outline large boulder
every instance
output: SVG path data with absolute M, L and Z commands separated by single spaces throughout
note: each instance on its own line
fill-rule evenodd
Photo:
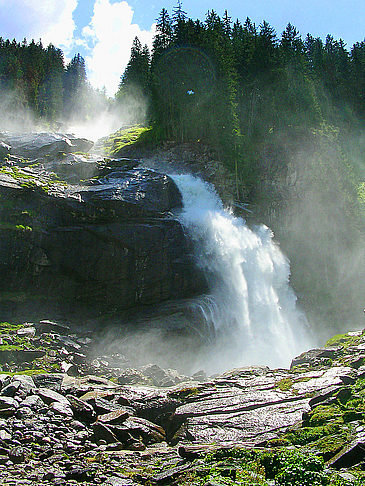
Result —
M 157 304 L 168 299 L 186 297 L 196 294 L 200 289 L 201 278 L 191 255 L 191 247 L 179 222 L 171 216 L 170 210 L 181 207 L 181 196 L 174 182 L 167 175 L 144 169 L 116 169 L 82 185 L 66 185 L 56 180 L 42 168 L 4 166 L 0 171 L 0 272 L 8 278 L 0 283 L 0 292 L 22 291 L 40 295 L 45 299 L 71 306 L 81 303 L 124 309 L 147 304 Z

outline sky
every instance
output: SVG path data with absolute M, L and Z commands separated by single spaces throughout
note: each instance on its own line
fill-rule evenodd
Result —
M 117 89 L 122 74 L 128 62 L 133 39 L 137 35 L 141 42 L 151 47 L 157 18 L 162 8 L 166 8 L 171 14 L 177 0 L 15 0 L 0 0 L 0 37 L 19 40 L 41 40 L 45 46 L 51 43 L 63 50 L 66 60 L 70 60 L 78 52 L 85 58 L 89 82 L 96 88 L 104 88 L 111 97 Z M 229 0 L 225 2 L 217 0 L 182 0 L 183 8 L 190 18 L 204 20 L 207 11 L 212 9 L 222 16 L 226 8 L 233 21 L 239 18 L 243 23 L 247 16 L 258 25 L 265 19 L 274 28 L 279 36 L 289 22 L 297 28 L 304 39 L 307 33 L 324 39 L 329 32 L 336 39 L 343 38 L 349 50 L 355 42 L 365 40 L 365 0 Z

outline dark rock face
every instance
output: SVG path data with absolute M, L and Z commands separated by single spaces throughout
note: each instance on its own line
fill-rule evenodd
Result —
M 169 211 L 181 206 L 181 196 L 175 184 L 167 175 L 146 169 L 130 168 L 136 163 L 127 164 L 125 160 L 101 162 L 102 176 L 77 185 L 65 184 L 57 180 L 47 170 L 51 169 L 62 175 L 68 159 L 71 168 L 67 178 L 79 180 L 81 174 L 98 172 L 98 161 L 79 160 L 76 155 L 70 154 L 60 159 L 49 157 L 44 164 L 34 167 L 20 167 L 13 161 L 0 168 L 0 272 L 8 278 L 0 284 L 0 291 L 30 291 L 52 301 L 101 305 L 124 309 L 144 304 L 157 304 L 168 299 L 187 297 L 199 291 L 201 279 L 192 261 L 190 245 L 179 222 L 171 217 Z M 73 150 L 77 144 L 85 148 L 87 142 L 56 135 L 40 134 L 35 137 L 7 137 L 17 155 L 39 157 L 68 147 Z

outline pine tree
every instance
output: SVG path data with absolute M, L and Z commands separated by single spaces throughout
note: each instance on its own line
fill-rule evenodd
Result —
M 85 62 L 84 58 L 79 53 L 75 55 L 67 66 L 64 75 L 63 83 L 64 91 L 64 116 L 67 118 L 75 116 L 82 118 L 85 117 L 85 97 L 87 85 Z

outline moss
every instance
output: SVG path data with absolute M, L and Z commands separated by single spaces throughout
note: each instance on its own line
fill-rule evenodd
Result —
M 275 384 L 275 388 L 277 388 L 281 390 L 282 391 L 287 391 L 291 389 L 294 383 L 292 379 L 290 378 L 284 378 Z
M 333 457 L 344 447 L 347 442 L 347 435 L 344 433 L 339 433 L 341 434 L 327 436 L 320 439 L 312 443 L 311 446 L 308 450 L 310 452 L 320 456 L 326 461 Z
M 337 346 L 341 345 L 345 349 L 351 345 L 356 345 L 359 341 L 359 336 L 351 336 L 348 334 L 337 334 L 330 339 L 326 342 L 325 347 L 330 347 Z
M 10 230 L 23 232 L 32 231 L 32 228 L 29 226 L 19 225 L 8 223 L 0 223 L 0 230 Z
M 104 141 L 104 150 L 107 155 L 115 156 L 122 149 L 127 146 L 136 145 L 140 144 L 145 143 L 148 138 L 148 136 L 152 129 L 152 127 L 147 127 L 140 125 L 136 125 L 131 127 L 124 129 L 119 130 L 113 134 Z
M 34 190 L 40 189 L 48 193 L 55 185 L 60 186 L 67 186 L 66 182 L 59 179 L 56 175 L 54 179 L 43 179 L 36 174 L 31 174 L 24 171 L 18 167 L 15 166 L 10 168 L 6 167 L 0 167 L 0 172 L 10 176 L 14 179 L 24 188 L 28 188 Z
M 342 412 L 338 405 L 319 405 L 313 409 L 308 415 L 308 426 L 318 426 L 323 425 L 330 421 L 334 423 L 343 423 Z
M 23 327 L 22 325 L 18 324 L 14 324 L 7 322 L 0 322 L 0 335 L 4 333 L 4 331 L 11 332 L 13 332 Z M 3 295 L 4 294 L 0 294 L 0 302 L 1 300 L 1 295 Z
M 11 372 L 7 372 L 4 374 L 12 376 L 19 375 L 23 375 L 32 376 L 42 374 L 46 374 L 48 371 L 44 369 L 24 369 L 26 370 L 22 370 Z
M 328 424 L 324 426 L 310 427 L 303 427 L 285 434 L 285 438 L 291 443 L 295 445 L 305 445 L 309 443 L 313 442 L 323 437 L 336 433 L 339 429 L 339 425 L 335 424 Z
M 24 349 L 24 346 L 20 345 L 0 345 L 0 352 L 9 351 L 20 351 Z

